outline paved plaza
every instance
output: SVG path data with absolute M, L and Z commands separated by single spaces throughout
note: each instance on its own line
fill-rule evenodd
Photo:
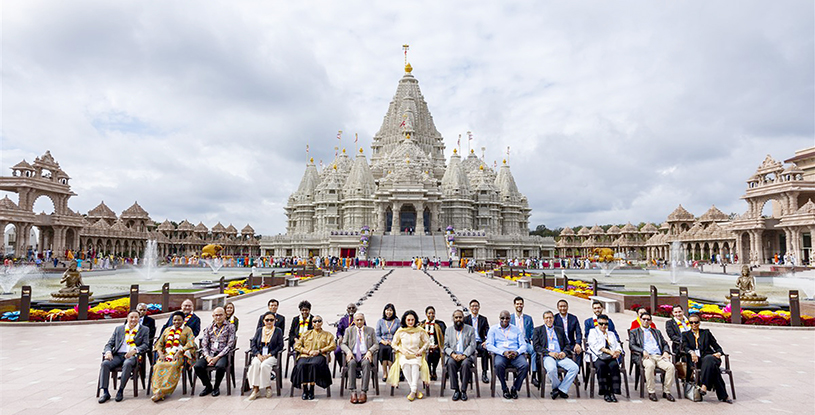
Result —
M 522 392 L 519 400 L 511 401 L 489 397 L 489 385 L 482 385 L 482 397 L 478 400 L 473 392 L 468 402 L 451 402 L 449 390 L 445 398 L 439 398 L 439 382 L 434 382 L 429 397 L 410 403 L 405 398 L 404 384 L 392 398 L 382 385 L 382 396 L 375 397 L 372 389 L 367 405 L 354 405 L 339 396 L 339 379 L 335 377 L 331 399 L 318 387 L 316 401 L 302 401 L 296 392 L 294 399 L 288 397 L 289 381 L 283 383 L 284 397 L 251 401 L 236 391 L 228 397 L 222 384 L 222 395 L 216 398 L 181 395 L 181 387 L 164 402 L 155 405 L 143 390 L 134 400 L 131 388 L 127 389 L 124 402 L 96 403 L 95 391 L 101 350 L 114 328 L 114 323 L 58 325 L 27 324 L 0 326 L 0 413 L 4 415 L 19 414 L 228 414 L 300 414 L 311 410 L 339 414 L 380 414 L 412 412 L 426 414 L 512 413 L 583 413 L 649 411 L 660 413 L 699 413 L 706 410 L 721 413 L 815 413 L 815 331 L 802 329 L 775 329 L 702 324 L 712 330 L 725 352 L 730 353 L 736 381 L 737 398 L 733 405 L 721 404 L 710 393 L 703 404 L 683 399 L 671 404 L 663 399 L 656 403 L 640 399 L 630 378 L 631 400 L 621 397 L 618 404 L 606 404 L 601 397 L 589 398 L 586 392 L 577 400 L 572 389 L 569 401 L 541 399 L 534 390 L 531 400 Z M 313 304 L 312 312 L 333 323 L 349 302 L 356 302 L 387 270 L 357 270 L 311 280 L 298 287 L 283 288 L 235 301 L 240 321 L 236 375 L 240 377 L 243 370 L 243 351 L 247 350 L 258 317 L 266 308 L 266 303 L 271 297 L 280 300 L 280 312 L 287 317 L 287 325 L 297 313 L 297 303 L 304 298 Z M 542 324 L 541 314 L 547 310 L 554 310 L 557 300 L 565 296 L 537 288 L 523 290 L 502 280 L 492 280 L 460 270 L 445 269 L 430 272 L 465 304 L 475 297 L 482 303 L 482 313 L 495 325 L 500 310 L 511 310 L 512 299 L 519 294 L 527 299 L 525 313 L 533 316 L 536 325 Z M 427 305 L 435 306 L 440 320 L 450 323 L 455 304 L 447 293 L 422 272 L 401 268 L 394 271 L 376 293 L 360 307 L 372 327 L 379 318 L 385 303 L 393 302 L 399 314 L 411 307 L 421 315 Z M 590 315 L 589 301 L 566 296 L 570 301 L 571 311 L 582 320 Z M 610 315 L 619 328 L 627 327 L 633 317 L 633 312 Z M 212 321 L 208 311 L 198 311 L 205 325 Z M 660 329 L 664 329 L 664 319 L 656 318 Z M 163 324 L 167 317 L 161 317 L 157 324 Z

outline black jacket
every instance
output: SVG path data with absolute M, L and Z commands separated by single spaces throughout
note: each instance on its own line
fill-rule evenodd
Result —
M 275 322 L 275 326 L 281 330 L 281 333 L 285 333 L 285 316 L 278 313 L 274 315 L 276 318 Z M 256 328 L 262 328 L 264 324 L 263 323 L 263 319 L 266 313 L 264 313 L 259 316 Z
M 263 346 L 268 346 L 268 355 L 276 356 L 278 352 L 283 349 L 283 336 L 282 331 L 278 328 L 276 326 L 274 332 L 268 344 L 262 343 L 263 332 L 263 328 L 257 329 L 255 335 L 250 341 L 250 347 L 252 355 L 258 355 L 262 353 Z
M 488 320 L 485 316 L 478 314 L 478 328 L 477 337 L 481 339 L 481 343 L 482 342 L 486 341 L 488 330 L 489 332 L 489 325 Z M 474 327 L 472 323 L 472 315 L 465 316 L 463 321 L 464 323 Z
M 544 357 L 548 355 L 550 351 L 548 341 L 547 329 L 545 325 L 534 328 L 533 335 L 532 344 L 536 353 L 540 356 Z M 563 329 L 557 325 L 553 325 L 553 330 L 554 328 L 557 337 L 561 352 L 565 352 L 568 357 L 572 357 L 573 353 L 573 348 L 567 347 L 569 343 Z
M 682 333 L 678 325 L 674 319 L 670 317 L 666 322 L 665 326 L 666 334 L 671 341 L 672 350 L 674 354 L 680 354 L 682 350 L 681 345 Z
M 716 353 L 723 353 L 722 349 L 710 331 L 706 329 L 700 329 L 699 332 L 698 348 L 702 357 Z M 681 342 L 683 353 L 688 354 L 697 348 L 696 340 L 692 330 L 682 333 L 682 342 Z
M 148 328 L 149 330 L 149 338 L 151 341 L 155 339 L 156 327 L 155 321 L 152 317 L 145 315 L 147 316 L 144 316 L 141 323 L 140 324 Z M 151 346 L 152 348 L 152 343 Z
M 201 320 L 193 311 L 192 315 L 185 325 L 188 327 L 192 330 L 194 336 L 197 337 L 201 330 Z M 162 328 L 162 330 L 159 336 L 163 333 L 162 332 L 173 325 L 172 320 L 172 315 Z
M 564 331 L 566 335 L 569 345 L 568 347 L 573 350 L 575 345 L 582 341 L 582 336 L 581 323 L 575 315 L 569 313 L 567 314 L 568 328 L 568 332 Z M 562 318 L 559 313 L 556 313 L 554 319 L 554 325 L 564 330 Z
M 644 348 L 644 329 L 641 327 L 629 331 L 629 345 L 631 352 L 631 359 L 636 363 L 641 361 Z M 649 329 L 654 336 L 662 353 L 668 352 L 669 351 L 667 342 L 664 339 L 660 331 L 656 329 L 650 328 Z
M 288 344 L 289 348 L 293 348 L 294 343 L 299 337 L 299 328 L 301 316 L 299 315 L 293 318 L 292 323 L 290 327 L 288 339 Z M 309 314 L 307 325 L 307 329 L 310 330 L 313 328 L 312 320 L 313 322 L 313 315 Z

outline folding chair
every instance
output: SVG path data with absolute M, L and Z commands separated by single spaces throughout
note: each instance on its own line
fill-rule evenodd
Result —
M 474 357 L 474 363 L 472 363 L 472 374 L 468 387 L 470 389 L 476 389 L 476 395 L 479 399 L 481 397 L 480 390 L 480 380 L 478 370 L 477 357 L 477 353 Z M 446 354 L 443 349 L 441 352 L 440 364 L 442 365 L 442 369 L 440 393 L 440 397 L 444 397 L 444 392 L 446 388 L 446 383 L 449 375 L 446 368 Z

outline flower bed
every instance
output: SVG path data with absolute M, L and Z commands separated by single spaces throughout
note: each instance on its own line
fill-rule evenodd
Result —
M 245 294 L 262 290 L 270 287 L 269 285 L 251 286 L 247 283 L 247 279 L 243 279 L 245 280 L 232 281 L 225 287 L 224 292 L 226 294 L 230 297 L 233 297 Z
M 545 287 L 544 289 L 585 299 L 589 299 L 590 296 L 593 295 L 593 289 L 589 284 L 582 281 L 576 280 L 570 280 L 566 290 L 562 285 L 553 287 Z
M 749 310 L 741 310 L 742 324 L 776 326 L 790 326 L 790 313 L 782 310 L 777 311 L 767 310 L 756 312 Z M 714 304 L 704 304 L 690 300 L 689 303 L 689 313 L 698 313 L 703 321 L 726 323 L 731 323 L 731 307 L 729 304 L 723 308 Z M 671 317 L 672 305 L 660 305 L 654 315 L 662 317 Z M 801 318 L 803 326 L 815 327 L 815 317 L 802 314 Z M 631 309 L 635 310 L 641 305 L 635 304 Z
M 129 297 L 125 297 L 114 300 L 101 303 L 88 309 L 88 320 L 95 320 L 126 317 L 130 309 L 130 302 Z M 78 305 L 72 308 L 66 309 L 54 309 L 48 310 L 30 309 L 29 316 L 29 321 L 49 322 L 54 321 L 73 321 L 78 319 Z M 19 320 L 20 314 L 19 310 L 12 312 L 7 312 L 0 315 L 0 321 L 15 321 Z M 147 315 L 161 313 L 162 306 L 159 304 L 147 304 Z

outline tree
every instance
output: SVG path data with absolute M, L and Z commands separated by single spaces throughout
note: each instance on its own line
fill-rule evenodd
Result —
M 530 235 L 537 235 L 543 237 L 555 237 L 559 236 L 563 228 L 561 227 L 554 229 L 548 229 L 544 224 L 540 224 L 534 230 L 529 232 Z

